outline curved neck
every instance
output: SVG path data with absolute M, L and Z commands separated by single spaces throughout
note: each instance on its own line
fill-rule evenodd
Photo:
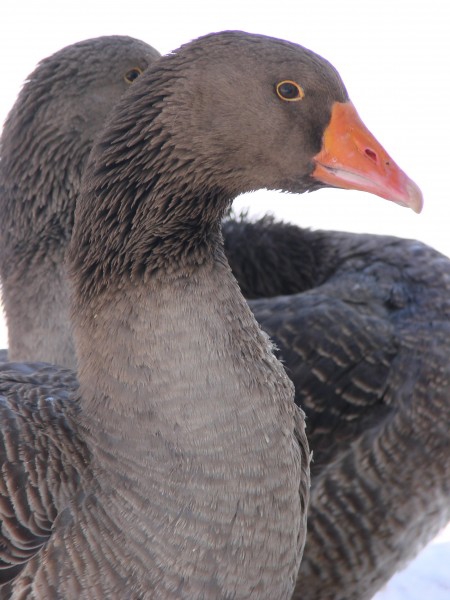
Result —
M 78 350 L 79 372 L 83 409 L 88 421 L 95 424 L 94 429 L 112 433 L 126 431 L 126 425 L 149 432 L 167 427 L 167 436 L 172 435 L 174 423 L 178 440 L 194 429 L 197 442 L 202 426 L 209 437 L 208 426 L 229 414 L 254 410 L 271 401 L 271 392 L 261 393 L 258 370 L 268 366 L 284 379 L 281 368 L 271 354 L 269 343 L 260 330 L 241 295 L 220 248 L 216 249 L 194 272 L 154 277 L 137 283 L 123 278 L 112 281 L 109 290 L 77 308 L 74 324 Z M 274 388 L 278 387 L 275 374 L 267 376 Z M 242 404 L 242 398 L 247 398 L 249 405 Z

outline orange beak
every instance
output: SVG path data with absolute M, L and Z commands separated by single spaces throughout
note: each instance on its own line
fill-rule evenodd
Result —
M 333 106 L 331 120 L 324 133 L 321 151 L 313 158 L 316 164 L 312 177 L 323 183 L 334 187 L 367 191 L 404 206 L 409 207 L 417 213 L 421 212 L 423 205 L 423 197 L 419 188 L 395 163 L 362 122 L 351 102 L 341 103 L 336 102 Z

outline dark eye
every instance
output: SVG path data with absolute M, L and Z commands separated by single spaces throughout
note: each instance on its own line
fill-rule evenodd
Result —
M 142 75 L 142 71 L 139 67 L 135 67 L 130 70 L 125 74 L 124 78 L 127 83 L 132 83 L 141 73 Z
M 297 101 L 302 100 L 305 94 L 301 86 L 295 82 L 290 80 L 286 80 L 279 82 L 276 86 L 276 92 L 279 97 L 283 100 L 288 101 Z

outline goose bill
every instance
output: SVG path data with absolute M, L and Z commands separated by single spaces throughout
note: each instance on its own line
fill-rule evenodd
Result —
M 423 197 L 419 188 L 396 164 L 384 149 L 364 125 L 351 102 L 341 103 L 337 102 L 333 105 L 330 123 L 324 133 L 321 150 L 314 158 L 315 168 L 312 174 L 313 178 L 332 187 L 365 191 L 410 208 L 417 213 L 421 212 L 423 205 Z

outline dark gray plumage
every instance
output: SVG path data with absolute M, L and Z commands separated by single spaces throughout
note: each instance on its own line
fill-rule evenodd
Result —
M 84 41 L 67 47 L 42 61 L 28 79 L 4 125 L 1 141 L 0 184 L 0 273 L 2 281 L 2 293 L 9 334 L 9 358 L 16 361 L 40 360 L 75 368 L 76 363 L 68 312 L 69 302 L 64 257 L 71 235 L 75 202 L 83 170 L 95 136 L 109 111 L 138 75 L 159 57 L 158 51 L 143 42 L 126 36 L 106 36 Z
M 395 572 L 407 563 L 450 519 L 450 360 L 450 259 L 419 242 L 391 237 L 324 231 L 309 231 L 267 218 L 256 223 L 234 220 L 223 223 L 228 260 L 241 286 L 250 297 L 263 293 L 273 297 L 248 302 L 258 321 L 277 343 L 287 372 L 296 385 L 296 402 L 306 412 L 309 445 L 313 451 L 311 500 L 308 521 L 308 536 L 300 572 L 296 598 L 304 600 L 369 600 Z
M 278 121 L 304 140 L 305 164 L 312 145 L 300 125 L 303 118 L 318 127 L 326 126 L 329 103 L 346 98 L 340 79 L 328 63 L 299 46 L 261 36 L 231 32 L 204 37 L 159 60 L 142 75 L 116 107 L 91 154 L 77 208 L 69 258 L 73 289 L 73 326 L 77 350 L 79 388 L 70 371 L 23 365 L 2 366 L 0 382 L 4 415 L 2 490 L 2 556 L 6 598 L 89 598 L 291 598 L 304 544 L 309 482 L 309 457 L 302 418 L 293 401 L 293 386 L 273 354 L 267 336 L 259 329 L 229 269 L 221 244 L 220 221 L 235 195 L 249 187 L 273 185 L 289 179 L 295 191 L 311 188 L 310 167 L 293 170 L 294 161 L 274 161 L 247 150 L 259 148 Z M 286 67 L 306 80 L 312 93 L 317 89 L 324 113 L 300 118 L 286 117 L 285 107 L 266 80 L 267 64 L 277 78 Z M 263 114 L 268 130 L 260 131 L 260 115 L 245 110 L 246 132 L 242 137 L 241 101 L 246 99 L 249 77 L 264 89 Z M 228 144 L 239 140 L 245 157 L 237 174 L 234 168 L 235 153 L 227 154 Z M 219 118 L 198 129 L 212 109 Z M 214 151 L 205 158 L 203 149 L 214 139 Z M 217 73 L 233 74 L 233 84 Z M 311 74 L 311 64 L 322 67 Z

